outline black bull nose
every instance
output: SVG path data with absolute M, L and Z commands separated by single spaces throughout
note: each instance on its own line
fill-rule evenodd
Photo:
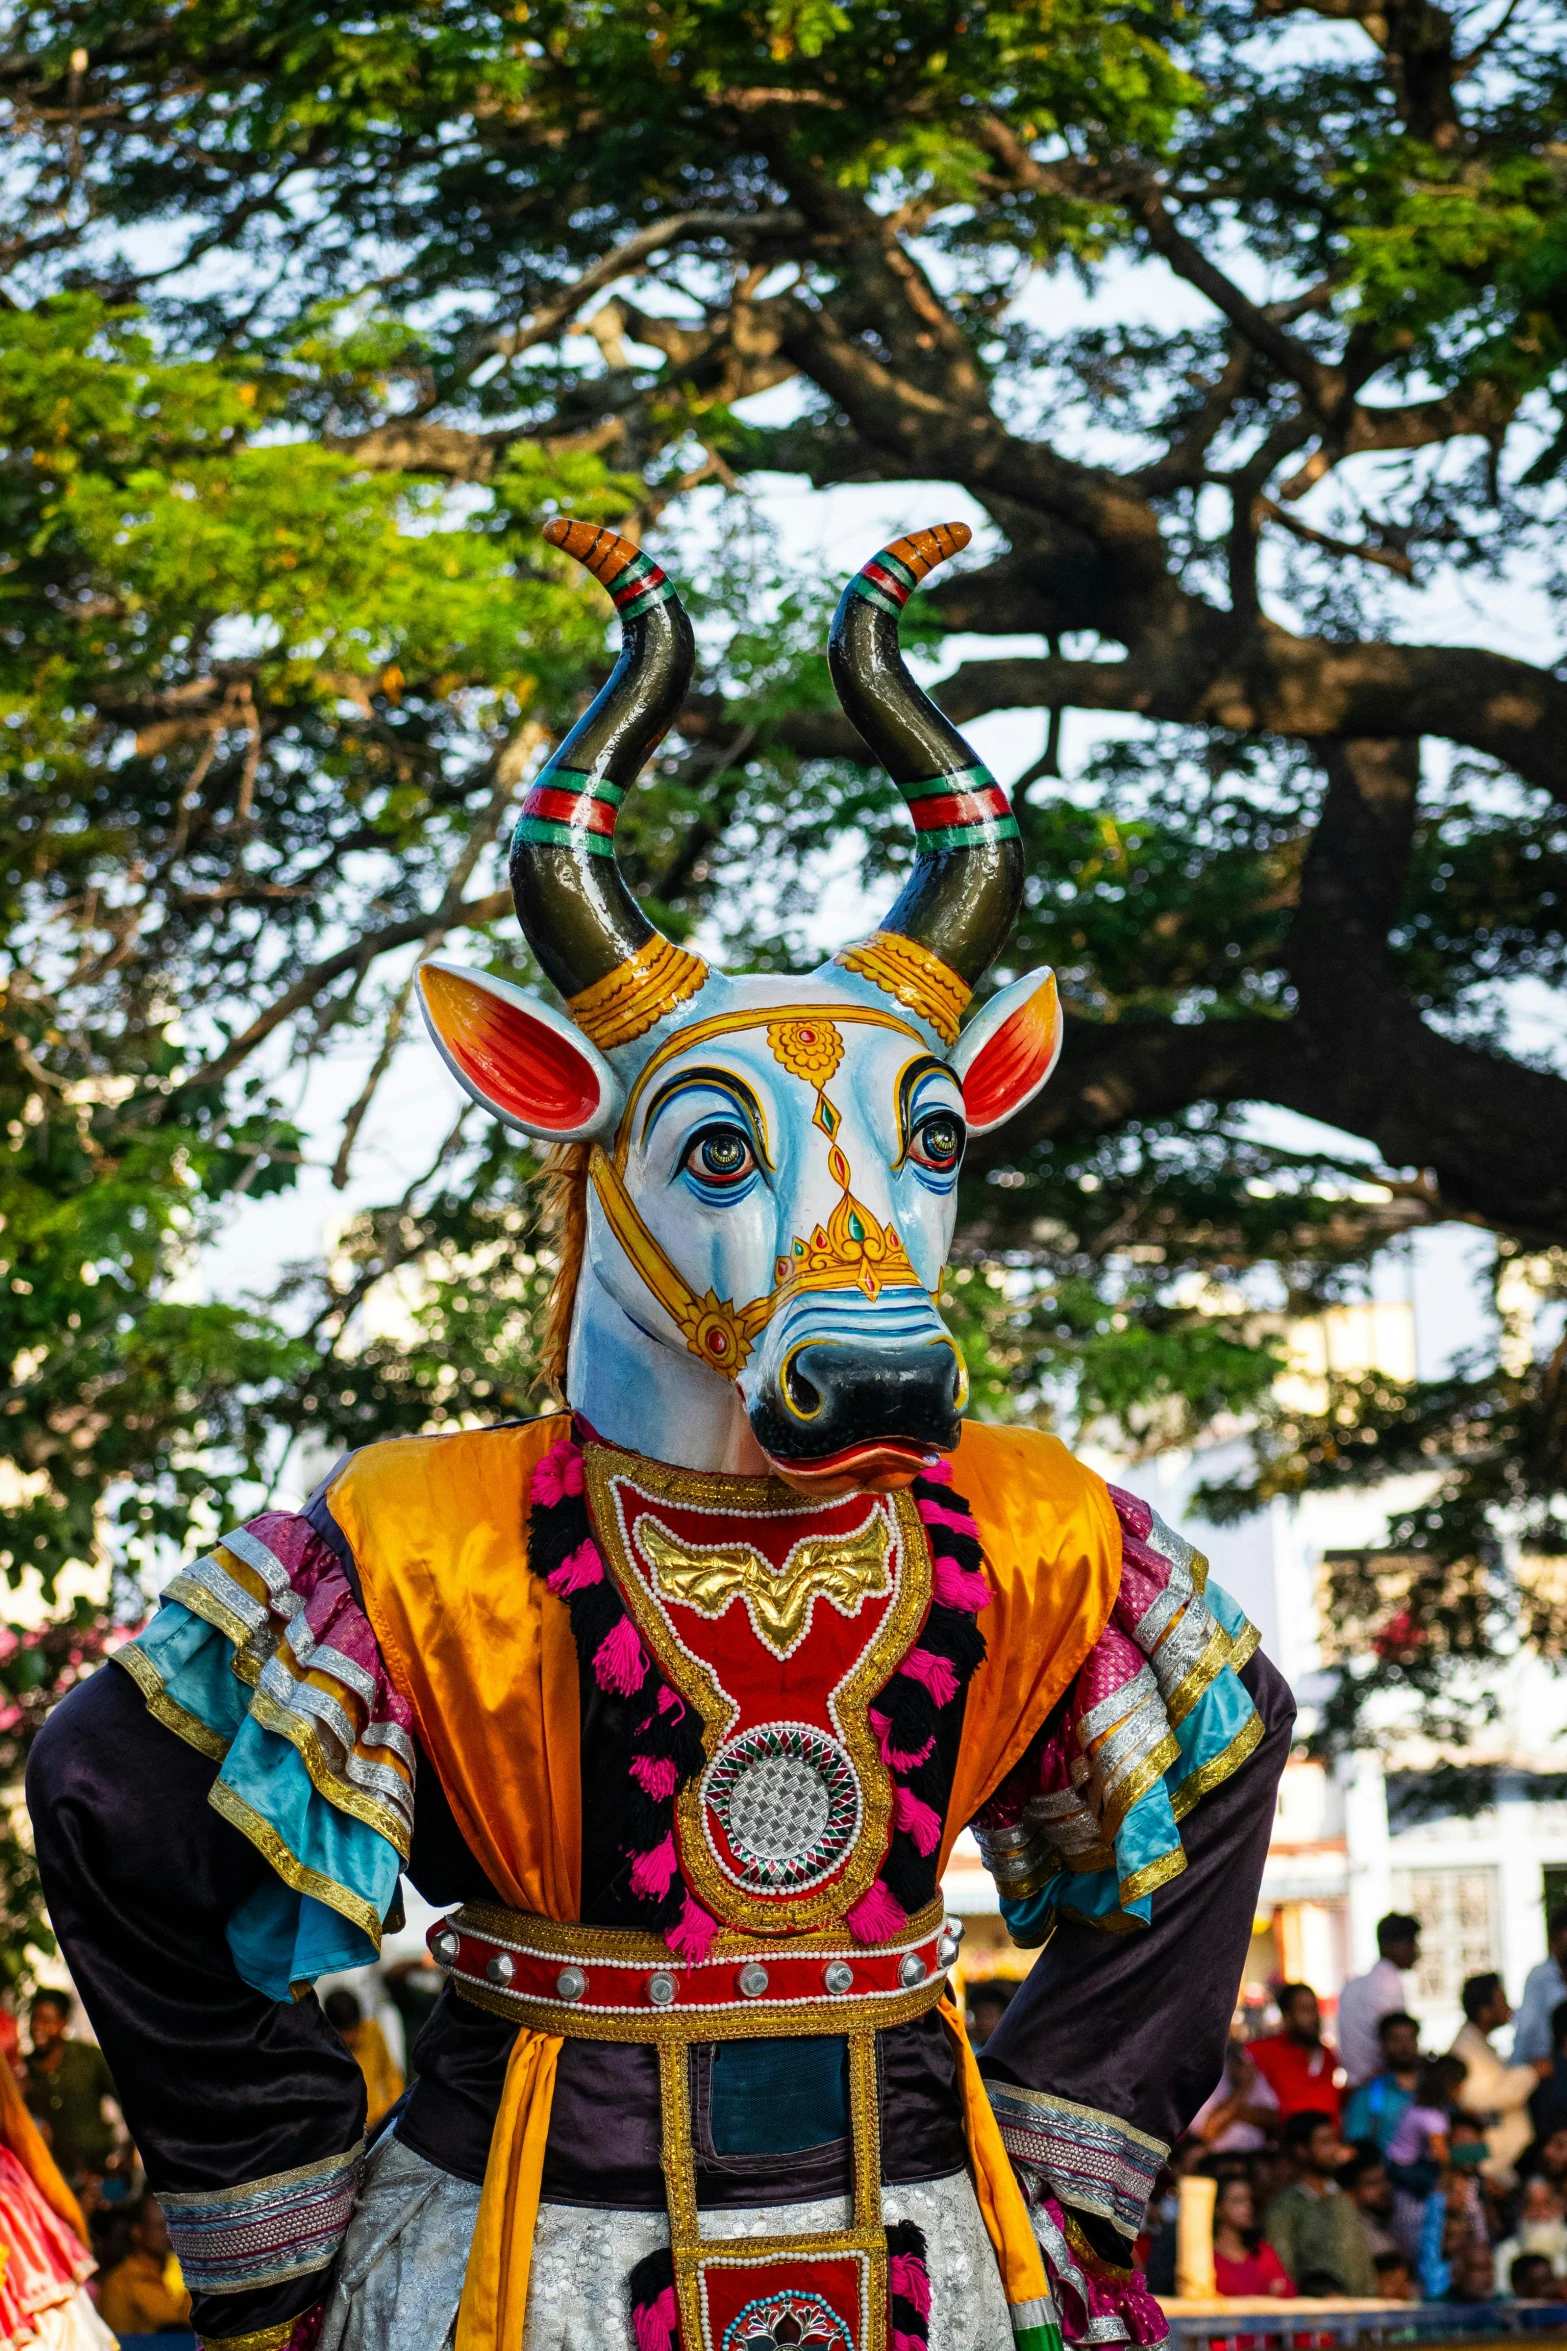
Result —
M 961 1358 L 950 1339 L 868 1347 L 823 1340 L 811 1341 L 788 1352 L 780 1371 L 751 1405 L 750 1421 L 759 1443 L 776 1459 L 803 1462 L 822 1459 L 857 1445 L 900 1440 L 923 1447 L 949 1451 L 957 1442 L 964 1380 Z

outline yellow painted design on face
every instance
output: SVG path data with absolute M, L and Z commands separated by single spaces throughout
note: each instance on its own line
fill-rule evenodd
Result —
M 768 1023 L 766 1034 L 768 1046 L 775 1059 L 792 1075 L 820 1090 L 831 1080 L 842 1062 L 845 1048 L 840 1031 L 830 1019 L 814 1020 L 797 1016 Z

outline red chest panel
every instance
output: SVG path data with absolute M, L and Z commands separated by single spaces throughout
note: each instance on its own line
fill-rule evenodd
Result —
M 755 1932 L 791 1933 L 837 1920 L 865 1893 L 886 1851 L 893 1786 L 866 1723 L 866 1708 L 910 1648 L 926 1615 L 932 1583 L 929 1550 L 918 1513 L 905 1497 L 861 1494 L 811 1506 L 780 1485 L 766 1487 L 763 1507 L 736 1508 L 734 1480 L 639 1462 L 634 1473 L 612 1452 L 589 1447 L 584 1461 L 595 1531 L 638 1631 L 665 1677 L 702 1720 L 707 1765 L 677 1798 L 675 1830 L 681 1868 L 702 1902 L 723 1922 Z

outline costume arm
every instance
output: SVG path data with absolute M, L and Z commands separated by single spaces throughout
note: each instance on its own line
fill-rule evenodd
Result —
M 1064 1913 L 980 2059 L 1009 2149 L 1106 2258 L 1128 2264 L 1156 2169 L 1220 2075 L 1270 1835 L 1278 1780 L 1289 1751 L 1295 1709 L 1288 1687 L 1267 1659 L 1254 1655 L 1239 1677 L 1261 1721 L 1261 1736 L 1247 1759 L 1188 1813 L 1180 1828 L 1186 1866 L 1152 1892 L 1149 1924 L 1110 1932 Z M 1274 2240 L 1288 2269 L 1289 2251 Z
M 154 1720 L 128 1676 L 109 1667 L 96 1674 L 53 1713 L 32 1750 L 27 1787 L 40 1871 L 53 1925 L 113 2076 L 115 2095 L 172 2225 L 194 2297 L 194 2324 L 208 2338 L 287 2338 L 291 2319 L 317 2303 L 347 2217 L 365 2105 L 360 2070 L 311 1998 L 276 2001 L 241 1980 L 226 1933 L 229 1921 L 270 1879 L 262 1853 L 208 1804 L 218 1764 Z

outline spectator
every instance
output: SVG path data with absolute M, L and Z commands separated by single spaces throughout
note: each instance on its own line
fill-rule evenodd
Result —
M 1417 2290 L 1408 2259 L 1402 2251 L 1394 2248 L 1374 2254 L 1374 2264 L 1377 2278 L 1376 2293 L 1378 2299 L 1405 2302 L 1417 2299 Z
M 1515 2231 L 1496 2247 L 1494 2268 L 1496 2292 L 1506 2291 L 1514 2261 L 1521 2255 L 1541 2255 L 1549 2262 L 1557 2279 L 1567 2276 L 1567 2223 L 1562 2196 L 1555 2184 L 1538 2175 L 1525 2181 L 1519 2193 Z
M 1452 2281 L 1445 2299 L 1470 2306 L 1487 2304 L 1495 2298 L 1492 2261 L 1488 2244 L 1476 2240 L 1472 2234 L 1463 2233 L 1456 2239 L 1451 2256 Z
M 1567 1998 L 1552 2011 L 1551 2023 L 1553 2068 L 1550 2075 L 1541 2080 L 1528 2102 L 1536 2140 L 1545 2140 L 1558 2128 L 1567 2126 Z
M 1230 2177 L 1219 2184 L 1214 2216 L 1214 2266 L 1218 2293 L 1227 2297 L 1269 2296 L 1291 2298 L 1295 2287 L 1273 2248 L 1257 2229 L 1253 2189 L 1245 2177 Z
M 1250 2044 L 1250 2054 L 1257 2071 L 1267 2081 L 1278 2103 L 1281 2128 L 1295 2116 L 1308 2112 L 1327 2116 L 1337 2129 L 1340 2117 L 1340 2100 L 1335 2081 L 1336 2055 L 1322 2040 L 1320 2010 L 1315 1992 L 1306 1984 L 1282 1985 L 1278 1995 L 1282 2031 Z
M 1393 2230 L 1396 2240 L 1412 2259 L 1418 2259 L 1427 2202 L 1439 2186 L 1450 2159 L 1452 2104 L 1464 2077 L 1460 2060 L 1450 2056 L 1428 2060 L 1421 2072 L 1414 2095 L 1388 2145 L 1386 2165 L 1393 2188 Z
M 1539 2081 L 1553 2072 L 1553 2061 L 1548 2054 L 1529 2064 L 1508 2066 L 1496 2055 L 1490 2036 L 1511 2021 L 1513 2013 L 1498 1975 L 1489 1971 L 1467 1979 L 1461 1991 L 1466 2021 L 1455 2041 L 1452 2054 L 1463 2061 L 1467 2070 L 1457 2103 L 1484 2127 L 1489 2148 L 1484 2168 L 1490 2176 L 1512 2182 L 1519 2157 L 1534 2136 L 1528 2102 Z
M 1413 2097 L 1420 2073 L 1419 2030 L 1415 2020 L 1400 2010 L 1382 2016 L 1377 2030 L 1382 2063 L 1376 2073 L 1353 2092 L 1344 2108 L 1344 2134 L 1351 2143 L 1374 2142 L 1385 2154 L 1400 2121 Z
M 1508 2285 L 1512 2298 L 1522 2301 L 1554 2301 L 1558 2299 L 1558 2282 L 1549 2262 L 1542 2255 L 1522 2254 L 1513 2261 L 1508 2272 Z
M 1227 2049 L 1225 2075 L 1189 2127 L 1214 2153 L 1250 2153 L 1260 2150 L 1279 2127 L 1278 2101 L 1265 2079 L 1259 2074 L 1244 2043 L 1232 2040 Z
M 116 2143 L 116 2130 L 103 2114 L 104 2099 L 114 2097 L 113 2077 L 98 2046 L 77 2041 L 67 2033 L 73 2004 L 70 1993 L 47 1988 L 35 1995 L 30 2010 L 31 2050 L 25 2062 L 24 2099 L 43 2131 L 57 2165 L 72 2187 L 79 2187 L 89 2175 L 102 2175 Z
M 1365 1975 L 1348 1980 L 1340 1993 L 1338 2009 L 1338 2046 L 1349 2089 L 1356 2090 L 1383 2069 L 1385 2060 L 1378 2038 L 1382 2018 L 1405 2009 L 1403 1974 L 1415 1967 L 1419 1954 L 1419 1921 L 1407 1914 L 1390 1913 L 1377 1923 L 1378 1961 Z
M 397 1961 L 383 1970 L 382 1981 L 386 1996 L 402 2022 L 406 2077 L 411 2086 L 417 2075 L 416 2053 L 419 2036 L 434 2012 L 445 1984 L 445 1976 L 425 1952 L 414 1958 Z
M 1513 2064 L 1531 2063 L 1554 2054 L 1553 2012 L 1567 1996 L 1567 1978 L 1563 1972 L 1567 1959 L 1567 1904 L 1553 1906 L 1547 1917 L 1547 1957 L 1530 1970 L 1526 1978 L 1515 2029 L 1511 2055 Z
M 1333 2113 L 1305 2110 L 1291 2115 L 1284 2126 L 1284 2144 L 1300 2168 L 1296 2183 L 1275 2197 L 1265 2213 L 1265 2234 L 1301 2292 L 1371 2296 L 1375 2289 L 1375 2268 L 1356 2204 L 1338 2185 L 1338 2174 L 1348 2158 Z
M 966 1995 L 968 2032 L 971 2046 L 977 2051 L 983 2049 L 996 2030 L 1017 1992 L 1017 1983 L 1002 1979 L 986 1979 L 969 1982 Z
M 1148 2217 L 1150 2243 L 1144 2272 L 1151 2293 L 1173 2295 L 1175 2290 L 1179 2197 L 1179 2180 L 1195 2171 L 1204 2159 L 1205 2150 L 1200 2140 L 1188 2134 L 1176 2143 L 1155 2181 Z
M 1530 2157 L 1530 2170 L 1552 2179 L 1567 2195 L 1567 2122 L 1563 2122 L 1539 2142 Z
M 1374 2259 L 1385 2253 L 1403 2253 L 1391 2226 L 1394 2195 L 1392 2182 L 1385 2163 L 1373 2145 L 1362 2148 L 1340 2176 L 1340 2185 L 1354 2200 Z
M 155 2198 L 149 2195 L 140 2200 L 132 2224 L 133 2250 L 104 2277 L 100 2297 L 100 2315 L 117 2336 L 187 2332 L 191 2305 L 172 2250 L 165 2216 Z
M 328 1991 L 322 2003 L 323 2013 L 356 2058 L 365 2081 L 367 2095 L 366 2132 L 373 2133 L 404 2091 L 403 2076 L 393 2061 L 377 2019 L 365 2017 L 358 1996 L 345 1986 Z

